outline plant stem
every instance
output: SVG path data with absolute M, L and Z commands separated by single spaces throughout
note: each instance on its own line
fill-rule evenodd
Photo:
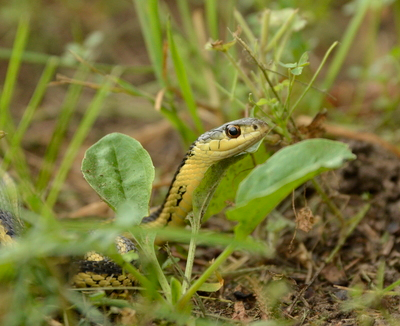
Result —
M 239 43 L 246 51 L 249 54 L 260 69 L 262 71 L 263 75 L 267 82 L 270 87 L 271 90 L 278 101 L 281 102 L 281 100 L 274 87 L 269 77 L 266 72 L 267 70 L 265 66 L 262 62 L 258 60 L 254 53 L 244 41 L 240 38 L 237 35 L 233 34 L 236 41 L 240 42 Z M 257 95 L 256 91 L 254 94 Z
M 157 274 L 157 278 L 160 285 L 168 302 L 172 304 L 172 295 L 171 288 L 165 276 L 159 263 L 155 252 L 154 245 L 156 233 L 148 231 L 145 236 L 140 238 L 142 239 L 141 243 L 141 247 L 146 256 L 146 258 L 150 260 L 150 262 L 155 269 Z
M 337 40 L 336 42 L 334 42 L 325 54 L 318 68 L 314 74 L 312 78 L 308 84 L 306 88 L 297 100 L 290 110 L 289 114 L 287 118 L 287 119 L 291 116 L 295 109 L 306 94 L 312 86 L 316 78 L 319 74 L 326 61 L 328 57 L 332 51 L 336 46 L 338 44 Z
M 271 50 L 277 43 L 278 41 L 285 33 L 289 28 L 294 19 L 298 12 L 298 9 L 292 11 L 292 13 L 288 18 L 282 25 L 280 29 L 275 33 L 271 40 L 266 47 L 265 52 L 267 52 Z
M 178 302 L 177 306 L 179 310 L 183 310 L 189 301 L 196 292 L 201 286 L 220 266 L 233 252 L 237 246 L 229 245 L 218 257 L 211 266 L 207 268 L 207 269 L 200 277 L 188 290 L 182 297 L 180 301 Z
M 364 18 L 368 8 L 370 4 L 370 0 L 362 0 L 357 2 L 358 5 L 354 16 L 351 21 L 341 41 L 341 45 L 334 57 L 326 75 L 326 77 L 323 83 L 323 89 L 328 91 L 330 89 L 340 70 L 360 26 Z M 319 109 L 322 103 L 323 97 L 319 94 L 313 102 L 313 110 Z
M 191 240 L 189 245 L 187 261 L 185 271 L 185 277 L 182 284 L 182 295 L 186 292 L 190 284 L 192 276 L 192 272 L 195 255 L 196 245 L 198 232 L 199 232 L 201 224 L 201 216 L 198 211 L 197 214 L 192 216 L 190 219 L 191 224 L 192 232 Z
M 250 89 L 253 94 L 258 94 L 258 92 L 256 87 L 250 79 L 242 69 L 237 63 L 233 57 L 228 53 L 230 52 L 225 51 L 224 53 L 228 59 L 234 67 L 238 72 L 241 79 L 245 82 L 246 86 Z
M 346 240 L 352 233 L 356 227 L 361 221 L 365 216 L 371 206 L 370 204 L 367 204 L 362 207 L 358 213 L 349 220 L 348 225 L 348 226 L 342 228 L 342 230 L 345 230 L 341 236 L 340 237 L 336 246 L 329 256 L 325 261 L 326 264 L 329 264 L 333 259 L 337 253 L 342 247 L 344 244 Z

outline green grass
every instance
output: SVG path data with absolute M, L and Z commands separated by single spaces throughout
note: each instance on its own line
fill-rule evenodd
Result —
M 209 268 L 204 270 L 195 283 L 191 283 L 192 269 L 185 270 L 185 278 L 178 274 L 170 275 L 167 268 L 156 263 L 154 248 L 151 242 L 145 249 L 153 261 L 148 268 L 152 273 L 142 276 L 113 247 L 114 237 L 132 226 L 121 223 L 106 225 L 90 221 L 61 221 L 57 219 L 61 194 L 66 183 L 73 163 L 110 97 L 120 93 L 147 101 L 150 107 L 157 107 L 164 118 L 168 120 L 178 133 L 185 148 L 204 130 L 210 121 L 216 125 L 251 113 L 267 120 L 289 145 L 300 136 L 293 119 L 298 114 L 313 113 L 330 104 L 326 93 L 330 91 L 346 66 L 346 61 L 366 16 L 372 13 L 374 21 L 366 32 L 370 48 L 378 37 L 379 21 L 384 10 L 400 11 L 399 5 L 389 3 L 378 6 L 367 0 L 353 2 L 353 12 L 338 45 L 333 41 L 319 50 L 319 62 L 307 38 L 310 29 L 301 26 L 315 6 L 319 6 L 309 24 L 316 30 L 335 9 L 330 1 L 284 2 L 299 10 L 279 11 L 286 6 L 283 1 L 271 2 L 266 10 L 264 1 L 254 1 L 250 7 L 244 2 L 206 0 L 194 16 L 192 3 L 178 0 L 175 8 L 170 8 L 165 2 L 135 0 L 128 10 L 135 10 L 151 65 L 133 66 L 115 66 L 107 62 L 88 63 L 82 58 L 83 63 L 67 61 L 63 54 L 53 55 L 34 47 L 29 41 L 37 38 L 31 31 L 43 17 L 39 11 L 19 18 L 19 26 L 9 25 L 15 32 L 13 45 L 0 51 L 0 58 L 8 63 L 0 99 L 0 129 L 8 134 L 0 142 L 3 158 L 2 168 L 12 172 L 26 208 L 22 214 L 26 227 L 25 233 L 13 248 L 0 248 L 0 277 L 6 294 L 12 293 L 7 314 L 0 317 L 8 325 L 42 325 L 48 316 L 57 316 L 67 325 L 111 324 L 110 310 L 104 309 L 104 305 L 140 311 L 146 320 L 168 320 L 172 323 L 191 324 L 223 324 L 212 318 L 194 320 L 190 313 L 201 308 L 196 292 L 207 281 L 217 290 L 218 279 L 210 279 L 236 249 L 248 250 L 252 247 L 265 254 L 266 248 L 247 238 L 247 231 L 232 244 L 232 236 L 207 236 L 201 231 L 197 238 L 209 246 L 218 245 L 226 249 Z M 82 255 L 89 250 L 104 252 L 140 279 L 142 298 L 136 301 L 109 298 L 102 293 L 86 297 L 78 291 L 71 291 L 58 267 L 63 258 Z M 29 159 L 23 146 L 46 94 L 48 85 L 60 69 L 63 74 L 73 75 L 73 80 L 64 93 L 51 136 L 37 172 L 33 173 L 28 163 Z M 34 65 L 42 70 L 24 111 L 17 121 L 12 109 L 23 80 L 22 65 Z M 351 117 L 357 117 L 366 94 L 366 83 L 373 77 L 371 68 L 376 62 L 373 52 L 363 62 Z M 385 264 L 382 264 L 376 279 L 377 285 L 367 302 L 393 294 L 398 282 L 385 287 L 383 283 Z M 381 126 L 395 128 L 390 122 L 395 115 L 400 95 L 382 94 L 380 99 L 388 104 Z M 351 226 L 338 241 L 326 263 L 334 259 L 363 216 L 361 211 L 352 218 L 347 216 Z M 352 300 L 345 309 L 367 311 L 366 294 L 354 287 Z M 192 261 L 196 246 L 190 231 L 166 230 L 164 236 L 174 238 L 180 236 L 190 243 L 190 256 Z M 86 108 L 81 108 L 86 82 L 96 90 Z M 133 78 L 150 73 L 153 79 L 140 86 L 129 82 Z M 289 322 L 284 314 L 274 313 L 276 324 Z M 385 56 L 392 58 L 395 66 L 399 56 L 397 47 Z M 268 297 L 274 307 L 286 292 L 280 289 L 278 298 Z M 80 119 L 67 143 L 65 139 L 71 130 L 69 125 Z M 381 85 L 394 81 L 398 83 L 390 73 Z M 332 117 L 341 117 L 340 112 L 332 111 Z M 311 52 L 308 61 L 303 49 Z M 329 200 L 321 188 L 321 197 Z M 249 158 L 246 169 L 253 165 Z M 242 27 L 239 35 L 237 25 Z

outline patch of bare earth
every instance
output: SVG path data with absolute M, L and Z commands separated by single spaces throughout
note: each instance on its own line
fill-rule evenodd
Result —
M 399 295 L 379 295 L 378 290 L 386 287 L 400 279 L 400 237 L 400 161 L 397 156 L 376 145 L 358 141 L 351 141 L 349 145 L 358 158 L 334 173 L 328 173 L 319 179 L 331 201 L 340 209 L 345 220 L 345 224 L 341 224 L 338 218 L 328 209 L 312 186 L 299 190 L 295 199 L 296 215 L 306 206 L 312 213 L 311 230 L 307 232 L 298 229 L 293 241 L 294 228 L 286 228 L 279 234 L 275 258 L 267 260 L 248 256 L 244 253 L 237 253 L 235 259 L 244 261 L 231 276 L 225 276 L 225 286 L 219 293 L 204 301 L 207 313 L 217 318 L 234 320 L 245 324 L 251 321 L 280 318 L 293 321 L 295 325 L 386 325 L 400 319 L 399 303 Z M 343 238 L 349 227 L 349 221 L 369 203 L 371 206 L 359 223 L 347 237 Z M 296 221 L 290 201 L 281 205 L 278 209 L 287 220 Z M 331 255 L 336 246 L 338 250 L 331 262 L 326 263 L 326 259 Z M 307 212 L 306 219 L 311 216 Z

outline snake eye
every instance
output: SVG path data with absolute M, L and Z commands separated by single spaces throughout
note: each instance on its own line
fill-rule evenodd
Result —
M 226 135 L 230 138 L 236 138 L 240 136 L 241 132 L 241 130 L 239 126 L 235 125 L 228 125 L 226 128 Z

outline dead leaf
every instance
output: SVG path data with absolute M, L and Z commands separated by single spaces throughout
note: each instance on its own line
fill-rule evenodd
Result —
M 346 280 L 346 276 L 343 270 L 339 270 L 334 264 L 329 264 L 321 271 L 321 275 L 325 277 L 327 280 L 333 284 L 339 284 Z
M 237 320 L 247 322 L 249 321 L 249 317 L 247 315 L 246 310 L 242 301 L 236 301 L 234 305 L 234 312 L 232 316 L 233 321 L 234 320 Z
M 321 137 L 321 135 L 325 133 L 324 123 L 327 117 L 327 112 L 328 111 L 324 110 L 323 111 L 317 114 L 313 119 L 307 126 L 303 125 L 299 126 L 299 130 L 301 134 L 305 136 L 307 138 L 316 138 Z
M 123 325 L 134 325 L 138 323 L 138 321 L 136 311 L 130 308 L 123 308 L 121 311 L 120 323 Z
M 315 222 L 315 219 L 313 214 L 310 208 L 308 207 L 303 207 L 297 212 L 296 217 L 296 223 L 298 228 L 303 231 L 308 233 L 312 228 Z

